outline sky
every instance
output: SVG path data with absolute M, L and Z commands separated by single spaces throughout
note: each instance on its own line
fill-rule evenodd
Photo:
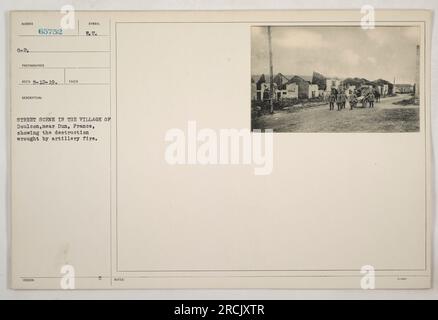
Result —
M 396 83 L 414 83 L 416 70 L 416 47 L 420 40 L 420 32 L 419 27 L 381 27 L 377 26 L 373 29 L 364 30 L 358 27 L 287 27 L 277 26 L 271 28 L 274 75 L 280 72 L 286 75 L 294 75 L 311 76 L 315 70 L 327 77 L 337 77 L 341 78 L 352 77 L 365 78 L 369 80 L 375 80 L 381 78 L 393 82 L 395 77 Z M 251 71 L 252 75 L 269 74 L 268 46 L 267 27 L 251 27 Z

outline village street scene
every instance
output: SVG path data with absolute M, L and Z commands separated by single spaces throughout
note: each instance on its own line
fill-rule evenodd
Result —
M 254 27 L 252 31 L 251 119 L 252 129 L 272 129 L 276 132 L 414 132 L 419 131 L 419 94 L 420 90 L 419 69 L 420 53 L 418 33 L 415 27 L 401 27 L 397 28 L 377 27 L 373 30 L 364 30 L 359 27 L 340 28 L 326 27 L 315 28 L 275 27 Z

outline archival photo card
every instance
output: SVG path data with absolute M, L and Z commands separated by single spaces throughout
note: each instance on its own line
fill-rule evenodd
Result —
M 149 11 L 76 11 L 72 29 L 60 26 L 66 17 L 58 11 L 15 11 L 10 13 L 10 62 L 11 232 L 10 287 L 16 289 L 185 289 L 189 288 L 302 289 L 423 289 L 432 286 L 432 202 L 430 89 L 431 12 L 423 10 L 381 10 L 376 13 L 375 26 L 361 27 L 361 10 L 325 11 L 278 10 L 274 11 Z
M 364 28 L 360 26 L 252 26 L 251 31 L 251 117 L 252 129 L 271 129 L 275 132 L 418 132 L 420 128 L 419 122 L 420 90 L 420 26 L 376 26 L 372 28 Z

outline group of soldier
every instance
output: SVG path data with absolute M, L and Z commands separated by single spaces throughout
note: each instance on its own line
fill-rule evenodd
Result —
M 336 103 L 338 112 L 339 111 L 345 108 L 347 100 L 350 106 L 350 110 L 353 110 L 356 106 L 358 102 L 358 97 L 362 94 L 359 92 L 354 92 L 348 96 L 342 91 L 338 92 L 333 89 L 328 99 L 329 103 L 329 111 L 334 110 L 335 104 Z M 370 90 L 367 92 L 362 92 L 363 97 L 362 102 L 364 106 L 368 103 L 369 108 L 374 108 L 374 104 L 375 100 L 379 98 L 377 92 L 374 92 L 374 90 Z
M 329 104 L 330 110 L 334 110 L 334 107 L 335 103 L 336 103 L 338 111 L 345 108 L 346 103 L 347 99 L 347 95 L 343 92 L 337 93 L 334 91 L 333 90 L 329 97 Z M 351 102 L 350 105 L 351 107 Z

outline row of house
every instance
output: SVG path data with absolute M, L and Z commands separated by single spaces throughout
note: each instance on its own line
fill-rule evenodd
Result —
M 313 84 L 309 81 L 307 81 L 301 77 L 295 76 L 289 78 L 280 73 L 274 77 L 273 82 L 274 99 L 278 101 L 285 99 L 300 99 L 315 98 L 320 96 L 320 91 L 317 84 Z M 264 75 L 261 75 L 257 81 L 251 78 L 251 92 L 252 100 L 256 100 L 260 101 L 269 100 L 270 96 L 270 82 L 266 80 Z
M 333 90 L 346 92 L 347 96 L 359 90 L 367 89 L 368 88 L 377 91 L 380 95 L 384 97 L 393 93 L 394 91 L 398 93 L 414 92 L 415 88 L 411 85 L 396 85 L 395 90 L 392 83 L 382 79 L 371 81 L 361 78 L 347 78 L 342 80 L 338 78 L 327 78 L 315 71 L 310 81 L 298 76 L 285 76 L 279 72 L 273 79 L 273 96 L 276 101 L 287 99 L 308 99 L 322 97 L 325 101 Z M 262 101 L 270 99 L 270 81 L 267 80 L 263 74 L 259 78 L 251 77 L 251 94 L 252 100 Z
M 345 92 L 347 96 L 352 94 L 352 93 L 356 92 L 357 89 L 362 89 L 367 88 L 371 90 L 377 91 L 380 95 L 384 97 L 388 95 L 389 93 L 389 86 L 387 84 L 381 85 L 363 85 L 359 87 L 356 87 L 356 85 L 347 85 L 344 91 Z
M 341 80 L 337 78 L 331 79 L 326 79 L 325 84 L 325 91 L 324 89 L 326 95 L 331 93 L 332 89 L 336 89 L 337 91 L 341 90 L 348 96 L 354 93 L 359 90 L 366 88 L 374 90 L 378 92 L 382 96 L 386 96 L 391 94 L 391 89 L 387 81 L 382 80 L 378 80 L 374 82 L 367 81 L 364 79 L 360 79 L 363 80 L 358 82 L 356 81 L 351 81 L 351 79 L 347 79 Z
M 414 93 L 415 91 L 415 86 L 410 84 L 395 84 L 395 92 L 398 93 Z

